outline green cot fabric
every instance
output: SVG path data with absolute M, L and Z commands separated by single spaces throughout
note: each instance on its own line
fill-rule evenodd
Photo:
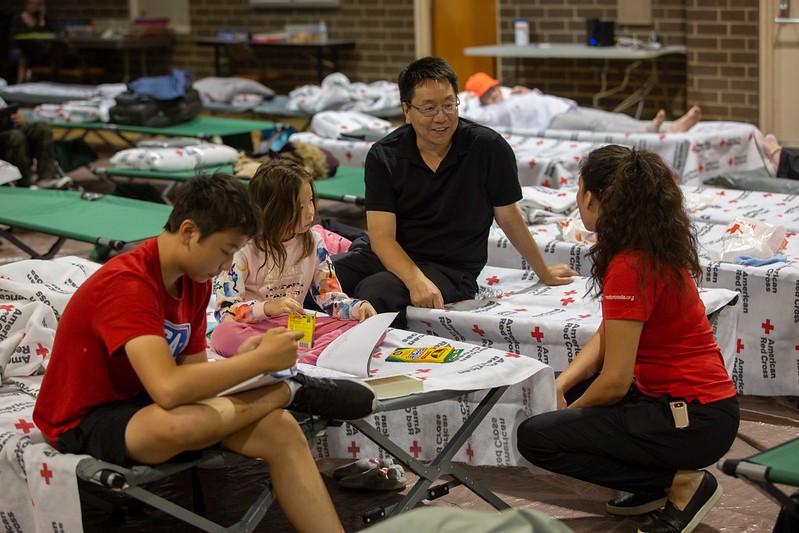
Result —
M 114 124 L 99 122 L 50 122 L 51 126 L 60 128 L 92 130 L 119 130 L 117 131 L 176 137 L 182 136 L 189 137 L 208 138 L 216 136 L 229 136 L 249 133 L 273 127 L 273 123 L 269 121 L 259 121 L 219 117 L 199 116 L 189 121 L 162 128 L 156 128 L 130 125 Z
M 171 211 L 171 206 L 106 195 L 96 200 L 82 199 L 80 191 L 36 190 L 2 187 L 0 191 L 0 223 L 12 226 L 87 242 L 95 243 L 100 239 L 118 240 L 126 243 L 140 241 L 160 234 Z
M 770 482 L 775 483 L 782 483 L 799 487 L 799 439 L 798 438 L 758 454 L 747 459 L 747 461 L 769 467 L 767 477 Z
M 324 180 L 318 180 L 314 182 L 314 186 L 320 198 L 335 200 L 342 200 L 348 197 L 360 199 L 362 200 L 365 196 L 364 170 L 361 168 L 340 166 L 337 171 L 336 175 Z
M 364 169 L 360 168 L 339 166 L 335 176 L 322 180 L 315 180 L 314 186 L 320 198 L 340 201 L 348 199 L 363 201 L 365 194 Z M 161 171 L 108 168 L 102 171 L 109 177 L 144 178 L 153 179 L 183 181 L 193 178 L 197 173 L 212 174 L 217 172 L 233 174 L 233 165 L 228 165 L 213 167 L 205 167 L 194 170 L 180 171 Z
M 107 168 L 103 172 L 107 175 L 113 177 L 142 178 L 161 180 L 180 181 L 185 181 L 190 179 L 199 174 L 209 174 L 220 173 L 233 174 L 233 166 L 229 164 L 228 165 L 204 167 L 194 170 L 170 171 Z

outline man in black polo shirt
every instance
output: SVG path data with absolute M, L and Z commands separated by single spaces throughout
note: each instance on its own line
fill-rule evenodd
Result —
M 408 64 L 399 75 L 398 83 L 406 124 L 374 144 L 368 153 L 365 164 L 366 212 L 371 246 L 362 246 L 334 258 L 335 269 L 343 290 L 349 295 L 370 301 L 378 312 L 401 311 L 396 326 L 405 326 L 404 311 L 407 305 L 429 308 L 443 308 L 444 303 L 473 298 L 477 290 L 476 278 L 487 261 L 487 241 L 491 224 L 494 219 L 544 283 L 554 285 L 569 284 L 577 273 L 566 265 L 546 265 L 515 204 L 522 196 L 515 157 L 508 143 L 496 131 L 458 117 L 458 80 L 451 66 L 440 58 L 426 57 Z

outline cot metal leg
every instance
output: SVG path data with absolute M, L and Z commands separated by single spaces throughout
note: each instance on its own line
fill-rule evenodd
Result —
M 406 466 L 420 478 L 402 500 L 396 504 L 383 508 L 378 508 L 363 514 L 363 521 L 368 524 L 387 516 L 393 516 L 413 508 L 423 499 L 435 499 L 448 493 L 452 487 L 463 485 L 498 510 L 509 509 L 509 505 L 451 461 L 452 457 L 457 453 L 508 388 L 508 386 L 491 389 L 439 454 L 427 465 L 416 459 L 364 420 L 349 422 L 366 436 Z M 432 483 L 446 474 L 454 479 L 431 488 Z
M 31 256 L 32 259 L 51 259 L 60 249 L 63 244 L 66 240 L 66 237 L 59 237 L 52 245 L 48 251 L 43 254 L 39 253 L 11 233 L 11 229 L 7 230 L 0 228 L 0 237 L 4 238 Z

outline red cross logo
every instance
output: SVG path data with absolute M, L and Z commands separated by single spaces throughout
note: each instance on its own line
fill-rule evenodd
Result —
M 561 301 L 563 306 L 566 306 L 571 303 L 574 303 L 574 299 L 570 297 L 566 298 L 562 298 Z
M 543 341 L 542 340 L 544 336 L 543 332 L 541 332 L 539 327 L 537 325 L 534 330 L 535 331 L 531 332 L 531 336 L 535 338 L 539 343 Z
M 474 455 L 474 451 L 471 446 L 471 443 L 467 443 L 466 452 L 470 463 L 472 460 Z
M 371 369 L 370 371 L 370 375 L 373 375 L 378 373 L 380 371 L 377 369 Z
M 770 197 L 774 195 L 771 193 L 767 193 L 762 195 L 764 196 L 762 197 Z
M 704 168 L 703 165 L 700 164 L 698 167 L 698 170 L 700 173 L 703 172 Z
M 566 196 L 566 193 L 561 192 L 556 195 L 558 197 L 562 197 Z
M 549 187 L 551 186 L 549 181 L 547 180 L 546 180 L 541 183 L 541 186 L 545 187 Z
M 577 162 L 579 162 L 581 159 L 581 157 L 576 155 L 577 156 L 573 156 L 573 159 Z
M 15 427 L 20 430 L 25 434 L 29 434 L 31 429 L 35 428 L 34 424 L 30 423 L 23 419 L 19 419 L 17 424 L 15 424 Z
M 536 143 L 536 145 L 540 145 L 544 144 L 544 141 L 542 140 L 538 140 Z
M 6 305 L 0 305 L 0 310 L 7 311 L 9 312 L 13 310 L 13 306 L 9 304 L 4 304 Z
M 726 230 L 726 233 L 731 234 L 733 234 L 737 232 L 741 232 L 742 233 L 741 229 L 740 224 L 737 223 L 732 226 Z
M 420 453 L 421 453 L 422 449 L 418 444 L 418 443 L 415 439 L 412 446 L 408 449 L 414 456 L 414 458 L 418 459 Z
M 428 373 L 432 370 L 428 369 L 420 369 L 416 370 L 416 373 Z
M 358 446 L 357 445 L 355 441 L 352 441 L 350 446 L 346 449 L 352 454 L 352 458 L 356 458 L 358 453 L 360 452 L 360 447 Z
M 561 177 L 560 180 L 560 184 L 563 185 L 567 185 L 569 180 L 568 179 L 567 177 Z
M 351 160 L 352 158 L 352 152 L 348 150 L 345 154 L 345 158 L 348 160 Z
M 570 290 L 566 292 L 563 294 L 567 296 L 578 294 L 576 290 Z
M 735 199 L 731 199 L 733 200 L 729 200 L 728 203 L 730 204 L 737 203 L 737 200 Z
M 506 352 L 505 356 L 511 358 L 519 358 L 522 357 L 518 354 L 510 352 Z
M 519 312 L 523 312 L 527 311 L 527 308 L 516 308 L 518 309 L 514 309 L 514 311 Z
M 49 350 L 40 343 L 37 343 L 37 345 L 36 354 L 43 358 L 46 357 L 49 352 Z
M 662 141 L 666 139 L 666 135 L 664 134 L 660 134 L 659 137 L 659 141 Z
M 730 157 L 728 160 L 728 164 L 731 168 L 734 164 L 734 158 Z
M 726 139 L 721 139 L 720 144 L 719 146 L 722 147 L 726 145 Z
M 486 281 L 488 284 L 490 286 L 494 284 L 499 282 L 500 280 L 497 276 L 493 276 L 489 278 L 486 278 Z
M 764 330 L 765 334 L 769 335 L 771 331 L 774 330 L 774 326 L 770 323 L 770 319 L 766 319 L 766 320 L 761 326 Z
M 54 475 L 54 473 L 48 468 L 46 463 L 43 463 L 40 472 L 41 477 L 45 479 L 46 484 L 48 485 L 50 484 L 50 480 Z
M 740 353 L 744 348 L 744 345 L 741 339 L 737 339 L 737 344 L 736 353 Z
M 533 159 L 531 159 L 528 163 L 529 168 L 533 169 L 536 165 L 536 161 Z
M 720 196 L 724 196 L 726 195 L 725 191 L 722 190 L 716 193 L 716 194 Z
M 478 325 L 475 324 L 473 327 L 472 331 L 476 333 L 481 336 L 484 336 L 485 332 L 485 331 L 479 328 Z
M 697 146 L 692 144 L 690 148 L 690 151 L 693 152 L 697 152 Z
M 588 318 L 592 316 L 591 314 L 581 314 L 577 316 L 582 319 Z
M 181 157 L 186 154 L 181 150 L 176 150 L 176 155 L 177 155 Z

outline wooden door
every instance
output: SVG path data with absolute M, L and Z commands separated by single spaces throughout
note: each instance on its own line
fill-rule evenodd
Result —
M 762 0 L 760 4 L 760 128 L 766 133 L 774 133 L 783 145 L 799 147 L 799 106 L 796 99 L 796 92 L 799 85 L 799 0 Z
M 466 56 L 462 53 L 465 47 L 497 44 L 497 9 L 496 0 L 432 0 L 432 53 L 447 60 L 453 67 L 457 75 L 462 89 L 467 78 L 476 71 L 483 71 L 496 78 L 496 62 L 495 58 Z

